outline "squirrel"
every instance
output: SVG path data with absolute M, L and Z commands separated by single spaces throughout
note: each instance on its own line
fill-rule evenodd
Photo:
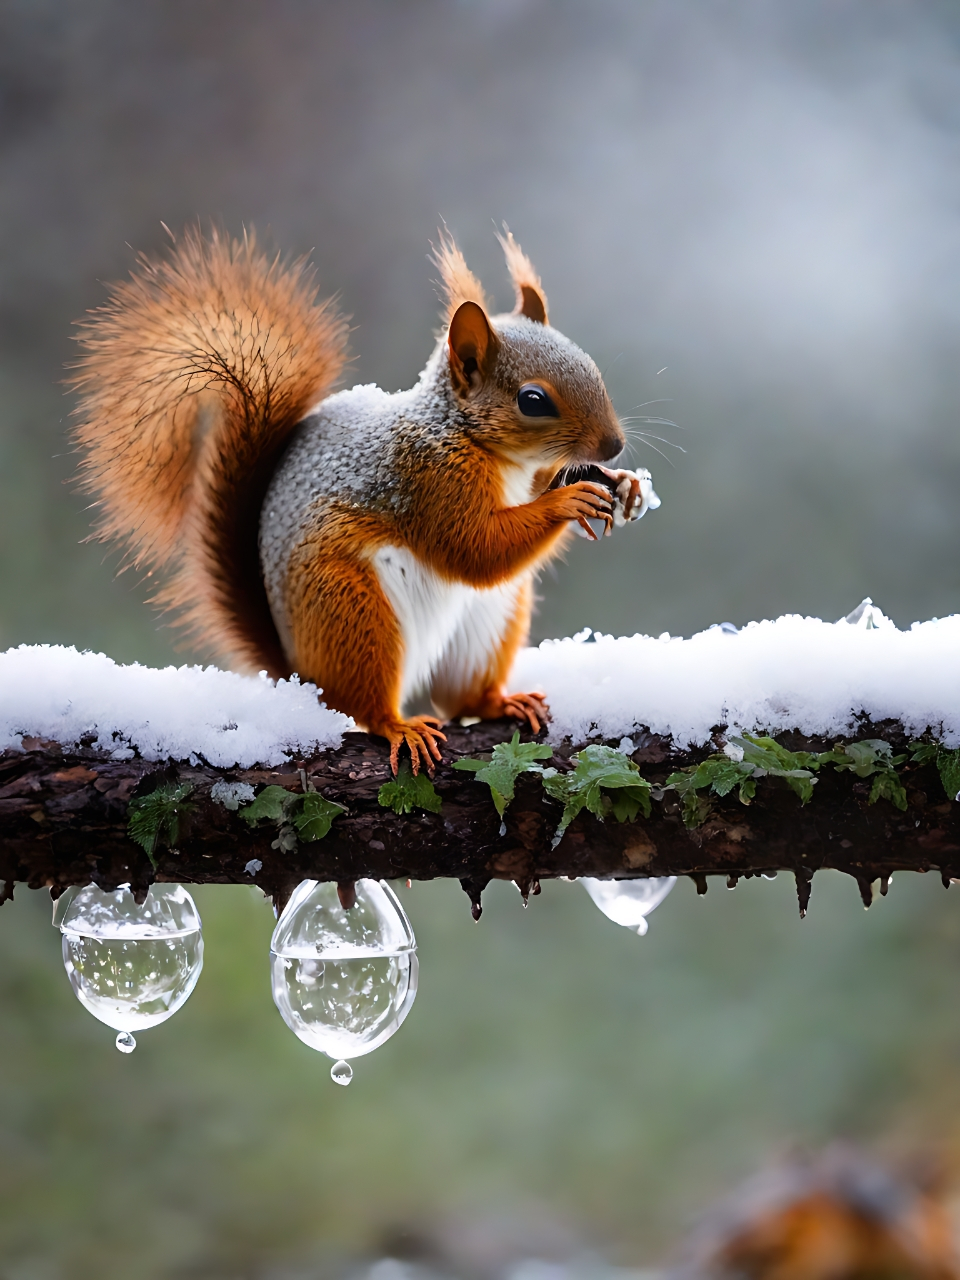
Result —
M 594 536 L 589 520 L 634 519 L 658 503 L 648 473 L 606 468 L 625 446 L 623 431 L 595 362 L 548 323 L 547 297 L 531 263 L 505 226 L 500 238 L 517 298 L 512 313 L 490 315 L 482 287 L 446 230 L 434 252 L 446 298 L 446 324 L 415 387 L 391 395 L 372 385 L 333 392 L 347 361 L 347 324 L 328 301 L 320 302 L 313 269 L 304 258 L 289 263 L 263 253 L 251 232 L 236 240 L 191 229 L 158 258 L 140 255 L 129 278 L 110 287 L 109 300 L 79 323 L 81 354 L 69 379 L 79 396 L 75 437 L 82 451 L 81 482 L 99 507 L 98 536 L 126 543 L 129 564 L 169 576 L 151 602 L 175 611 L 197 637 L 239 669 L 315 681 L 327 704 L 389 741 L 394 774 L 405 742 L 415 773 L 440 761 L 444 719 L 517 717 L 537 733 L 549 713 L 542 692 L 507 692 L 507 674 L 529 631 L 534 572 L 562 549 L 572 523 Z M 427 686 L 436 716 L 404 716 L 404 701 Z M 569 469 L 589 464 L 589 480 Z

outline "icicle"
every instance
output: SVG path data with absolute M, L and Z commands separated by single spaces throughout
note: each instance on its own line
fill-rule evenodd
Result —
M 813 873 L 804 867 L 798 867 L 795 871 L 795 877 L 800 919 L 804 919 L 807 913 L 811 893 Z
M 489 880 L 460 879 L 461 887 L 470 899 L 472 916 L 475 922 L 479 922 L 482 914 L 481 895 Z
M 356 904 L 357 899 L 356 884 L 352 879 L 347 881 L 341 881 L 337 883 L 337 893 L 340 904 L 344 911 L 350 911 Z

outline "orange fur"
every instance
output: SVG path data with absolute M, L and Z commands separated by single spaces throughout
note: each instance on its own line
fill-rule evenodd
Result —
M 397 519 L 397 528 L 406 544 L 440 576 L 481 588 L 497 586 L 544 562 L 559 549 L 570 520 L 582 515 L 596 517 L 609 501 L 609 493 L 598 486 L 585 483 L 547 490 L 530 502 L 505 508 L 500 495 L 501 463 L 495 455 L 478 448 L 464 447 L 457 455 L 447 458 L 445 466 L 422 496 L 420 504 Z
M 388 540 L 376 517 L 342 510 L 310 531 L 298 546 L 288 580 L 289 602 L 299 670 L 304 677 L 321 681 L 327 705 L 347 711 L 366 730 L 386 738 L 391 743 L 391 762 L 396 773 L 399 747 L 406 742 L 416 774 L 422 761 L 432 771 L 434 761 L 441 758 L 435 741 L 445 739 L 433 717 L 403 718 L 400 707 L 400 676 L 402 664 L 402 641 L 396 618 L 369 561 L 371 552 Z
M 346 324 L 325 304 L 317 304 L 312 271 L 303 260 L 287 265 L 260 252 L 251 233 L 238 242 L 190 231 L 160 261 L 141 256 L 129 280 L 112 287 L 110 300 L 79 327 L 83 353 L 71 382 L 81 395 L 75 437 L 87 453 L 80 467 L 84 487 L 98 497 L 100 537 L 125 541 L 133 564 L 178 570 L 158 600 L 180 613 L 201 639 L 249 670 L 265 666 L 274 674 L 287 674 L 260 577 L 257 541 L 260 502 L 280 449 L 310 406 L 332 389 L 346 357 Z
M 474 302 L 486 310 L 487 306 L 484 290 L 478 279 L 467 265 L 464 256 L 447 229 L 443 227 L 439 233 L 439 244 L 433 247 L 433 263 L 440 270 L 445 299 L 446 319 L 451 320 L 459 307 L 466 301 Z

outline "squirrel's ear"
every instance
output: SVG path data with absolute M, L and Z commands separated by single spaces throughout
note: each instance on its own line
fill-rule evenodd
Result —
M 499 348 L 499 341 L 482 307 L 471 301 L 465 301 L 457 309 L 450 323 L 448 342 L 449 357 L 452 377 L 457 388 L 465 393 L 478 389 L 491 371 Z
M 498 236 L 515 290 L 516 302 L 514 313 L 523 315 L 531 320 L 544 325 L 548 324 L 547 299 L 538 275 L 529 259 L 516 242 L 512 234 L 504 223 L 504 234 Z

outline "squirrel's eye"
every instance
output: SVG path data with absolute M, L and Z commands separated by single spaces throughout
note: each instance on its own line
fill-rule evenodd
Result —
M 544 417 L 559 418 L 559 412 L 552 400 L 542 387 L 537 384 L 530 383 L 521 387 L 517 395 L 517 404 L 520 411 L 525 417 Z

